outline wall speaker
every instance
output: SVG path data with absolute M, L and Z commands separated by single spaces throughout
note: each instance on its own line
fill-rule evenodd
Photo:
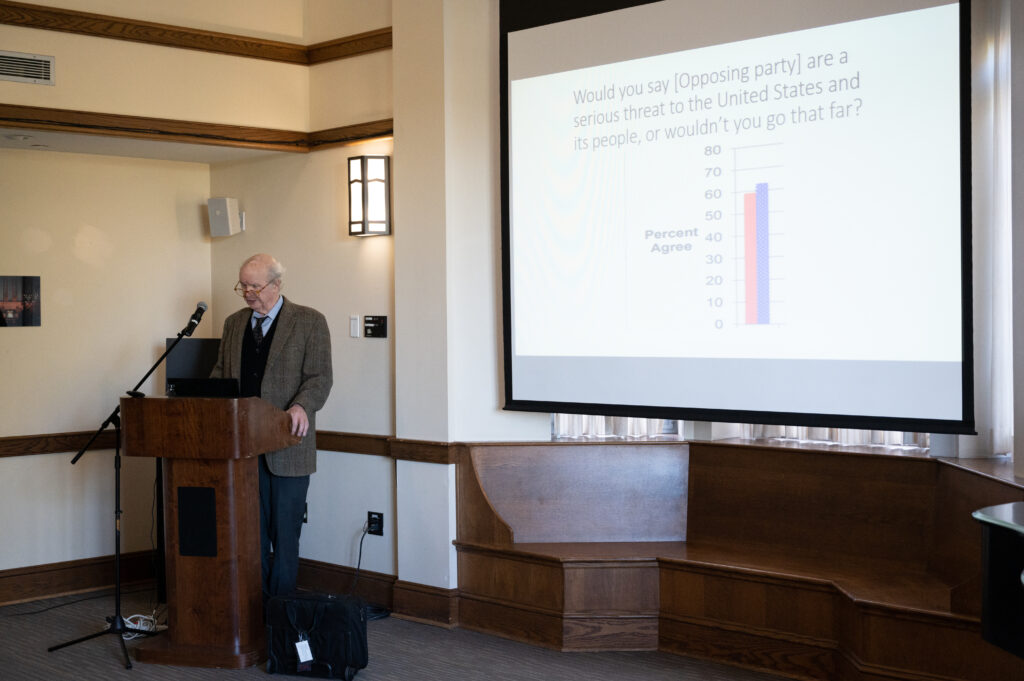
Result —
M 237 199 L 222 197 L 208 198 L 209 223 L 211 236 L 218 237 L 229 236 L 239 233 L 244 228 L 240 214 Z

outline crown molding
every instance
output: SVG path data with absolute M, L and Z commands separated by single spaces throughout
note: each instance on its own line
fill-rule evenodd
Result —
M 127 41 L 302 65 L 312 65 L 388 49 L 392 47 L 392 31 L 390 27 L 374 30 L 308 46 L 211 31 L 18 2 L 0 0 L 0 23 L 43 30 L 57 31 L 102 38 Z

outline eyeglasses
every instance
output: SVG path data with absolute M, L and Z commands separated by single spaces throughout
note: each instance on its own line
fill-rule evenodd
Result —
M 276 281 L 276 279 L 273 279 L 262 286 L 258 288 L 254 286 L 243 284 L 239 281 L 234 288 L 234 291 L 240 296 L 244 296 L 251 293 L 252 294 L 259 295 L 263 290 Z

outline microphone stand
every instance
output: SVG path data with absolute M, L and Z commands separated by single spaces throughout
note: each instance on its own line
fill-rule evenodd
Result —
M 114 567 L 115 591 L 115 614 L 107 619 L 109 626 L 97 632 L 47 648 L 51 652 L 107 634 L 117 635 L 124 658 L 126 669 L 131 669 L 132 665 L 123 634 L 135 634 L 145 636 L 152 636 L 159 632 L 142 630 L 128 626 L 123 617 L 121 608 L 122 598 L 120 569 L 121 561 L 121 531 L 120 524 L 122 512 L 120 499 L 121 485 L 120 479 L 121 465 L 120 449 L 121 435 L 120 405 L 118 405 L 72 460 L 70 464 L 75 464 L 91 446 L 98 437 L 108 426 L 113 425 L 115 430 L 114 466 L 115 472 L 115 544 Z M 142 385 L 177 345 L 184 336 L 190 336 L 195 327 L 191 322 L 177 336 L 175 340 L 137 384 L 134 388 L 126 393 L 133 398 L 145 397 L 139 390 Z

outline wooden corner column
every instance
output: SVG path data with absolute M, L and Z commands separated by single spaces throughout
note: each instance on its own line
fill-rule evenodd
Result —
M 136 648 L 136 658 L 142 662 L 203 667 L 244 668 L 266 660 L 265 629 L 263 619 L 259 522 L 258 455 L 297 443 L 299 439 L 290 435 L 288 415 L 259 398 L 121 398 L 124 455 L 162 458 L 168 613 L 168 631 L 145 641 Z

